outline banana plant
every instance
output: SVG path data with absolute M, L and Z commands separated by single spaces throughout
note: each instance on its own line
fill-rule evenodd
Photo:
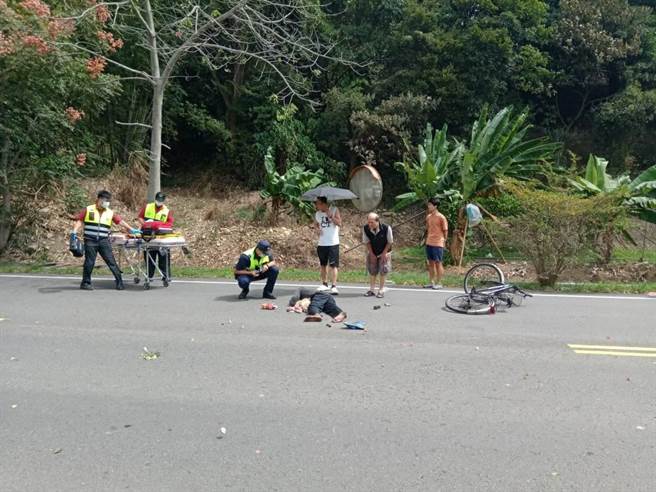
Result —
M 264 199 L 271 199 L 271 223 L 277 223 L 282 203 L 288 203 L 296 211 L 302 215 L 311 216 L 314 210 L 313 205 L 301 199 L 301 195 L 307 191 L 323 184 L 334 187 L 334 182 L 324 181 L 324 173 L 322 169 L 315 170 L 308 170 L 296 165 L 288 168 L 283 175 L 277 172 L 272 153 L 272 147 L 268 147 L 264 160 L 265 174 L 264 187 L 260 192 L 260 196 Z
M 527 134 L 531 127 L 528 121 L 529 114 L 525 111 L 516 114 L 510 105 L 489 118 L 487 107 L 483 109 L 477 121 L 473 123 L 469 142 L 464 147 L 459 172 L 453 175 L 454 180 L 449 183 L 450 188 L 459 190 L 462 196 L 462 201 L 459 209 L 457 223 L 450 245 L 451 255 L 455 262 L 460 262 L 467 225 L 465 210 L 466 204 L 497 189 L 501 178 L 509 177 L 521 180 L 531 179 L 549 167 L 554 154 L 561 145 L 544 138 L 530 138 Z
M 633 179 L 626 175 L 614 177 L 607 173 L 608 161 L 604 158 L 590 154 L 587 162 L 585 171 L 583 176 L 578 176 L 568 181 L 579 193 L 589 196 L 614 193 L 629 214 L 652 223 L 656 223 L 656 165 L 652 166 Z M 607 263 L 611 260 L 615 231 L 611 226 L 603 235 L 604 242 L 602 252 L 603 260 Z M 635 245 L 637 243 L 626 228 L 620 227 L 619 232 L 630 242 Z
M 395 208 L 399 210 L 421 201 L 426 201 L 433 197 L 454 199 L 460 197 L 460 193 L 456 190 L 448 189 L 447 183 L 449 175 L 455 172 L 462 157 L 464 149 L 462 144 L 456 142 L 452 143 L 447 140 L 447 125 L 443 126 L 442 130 L 434 130 L 429 122 L 426 127 L 423 143 L 417 146 L 417 158 L 407 158 L 402 162 L 397 162 L 396 166 L 406 174 L 407 184 L 411 191 L 395 197 L 397 201 Z

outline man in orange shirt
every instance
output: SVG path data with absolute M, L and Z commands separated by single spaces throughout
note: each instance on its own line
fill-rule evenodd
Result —
M 446 217 L 437 210 L 438 200 L 432 197 L 427 204 L 427 209 L 428 213 L 426 217 L 427 236 L 426 245 L 427 263 L 430 283 L 423 287 L 434 289 L 441 289 L 442 286 L 440 282 L 444 271 L 443 264 L 442 265 L 445 243 L 448 236 L 448 223 Z

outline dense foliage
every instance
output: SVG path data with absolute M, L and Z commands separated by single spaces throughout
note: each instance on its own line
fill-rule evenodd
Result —
M 330 2 L 294 0 L 293 5 L 309 15 L 294 27 L 294 37 L 321 48 L 321 56 L 291 66 L 295 45 L 281 43 L 273 60 L 241 49 L 257 34 L 230 20 L 230 39 L 195 49 L 185 41 L 196 32 L 195 18 L 181 16 L 188 4 L 164 0 L 152 3 L 156 18 L 173 19 L 156 33 L 164 59 L 182 45 L 185 51 L 169 74 L 162 118 L 163 163 L 169 182 L 199 174 L 257 189 L 266 183 L 265 155 L 269 146 L 276 174 L 284 176 L 288 169 L 324 170 L 326 178 L 344 185 L 351 167 L 362 163 L 375 164 L 383 178 L 387 200 L 410 189 L 422 198 L 436 185 L 416 184 L 433 171 L 466 199 L 485 195 L 500 173 L 523 177 L 534 174 L 536 159 L 509 162 L 505 153 L 522 153 L 517 142 L 562 142 L 562 151 L 555 154 L 554 165 L 564 165 L 566 153 L 608 155 L 610 172 L 634 178 L 656 163 L 656 13 L 648 0 L 337 0 Z M 3 153 L 2 222 L 13 225 L 9 174 L 16 190 L 35 177 L 64 177 L 126 165 L 137 152 L 145 159 L 153 156 L 149 126 L 118 123 L 150 123 L 154 79 L 142 21 L 126 4 L 89 1 L 0 0 L 0 149 Z M 238 5 L 235 0 L 213 0 L 202 5 L 205 23 Z M 486 133 L 496 121 L 501 126 L 518 123 L 519 138 L 504 141 Z M 266 8 L 269 15 L 284 4 L 262 1 L 248 3 L 250 9 Z M 440 168 L 450 159 L 462 165 L 444 177 Z M 502 108 L 524 108 L 518 121 Z M 426 123 L 440 129 L 427 143 Z

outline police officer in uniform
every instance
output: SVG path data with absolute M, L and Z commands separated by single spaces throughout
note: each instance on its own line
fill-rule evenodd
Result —
M 273 294 L 274 288 L 279 271 L 271 253 L 270 243 L 266 240 L 262 240 L 257 243 L 256 247 L 243 252 L 234 268 L 234 274 L 239 286 L 243 290 L 239 295 L 239 299 L 245 299 L 249 292 L 250 282 L 265 279 L 268 280 L 263 291 L 263 298 L 270 299 L 277 299 Z
M 84 251 L 85 257 L 82 282 L 80 286 L 81 290 L 93 290 L 91 282 L 91 274 L 95 265 L 96 258 L 99 253 L 115 277 L 117 291 L 124 289 L 121 272 L 114 258 L 109 240 L 109 236 L 112 224 L 117 224 L 127 232 L 138 233 L 138 229 L 134 229 L 110 209 L 111 192 L 103 190 L 98 193 L 96 202 L 80 212 L 74 226 L 72 234 L 77 237 L 83 227 L 84 231 Z
M 156 193 L 154 202 L 149 203 L 144 206 L 139 213 L 137 221 L 143 227 L 145 223 L 155 223 L 161 228 L 168 230 L 172 229 L 173 225 L 173 215 L 169 208 L 164 204 L 166 196 L 162 191 Z M 157 249 L 144 252 L 144 256 L 147 266 L 149 279 L 152 279 L 155 272 L 155 265 L 156 263 L 164 276 L 163 281 L 167 283 L 170 279 L 170 258 L 166 249 L 158 250 Z

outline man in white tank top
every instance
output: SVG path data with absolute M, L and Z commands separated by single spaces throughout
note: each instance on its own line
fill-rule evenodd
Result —
M 315 215 L 315 226 L 319 232 L 317 251 L 320 263 L 321 277 L 322 285 L 320 289 L 325 290 L 329 290 L 331 294 L 338 295 L 338 291 L 336 286 L 339 263 L 339 228 L 342 223 L 339 211 L 336 206 L 329 206 L 326 197 L 319 197 L 315 202 L 315 207 L 317 211 Z M 331 287 L 328 283 L 330 277 Z

